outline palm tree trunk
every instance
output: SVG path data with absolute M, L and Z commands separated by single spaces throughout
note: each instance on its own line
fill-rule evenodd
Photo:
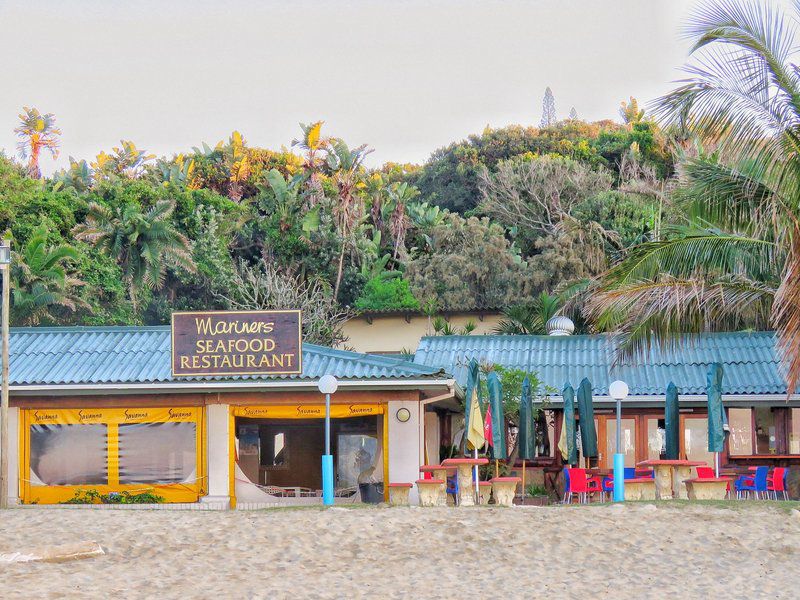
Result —
M 334 300 L 338 300 L 338 294 L 343 274 L 343 267 L 344 257 L 346 249 L 346 245 L 343 241 L 339 259 L 337 276 L 335 284 L 334 293 Z

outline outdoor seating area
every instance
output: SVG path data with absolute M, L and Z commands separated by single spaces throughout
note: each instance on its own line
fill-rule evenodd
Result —
M 742 468 L 728 468 L 720 470 L 720 476 L 716 476 L 714 468 L 702 463 L 687 465 L 688 461 L 646 461 L 635 468 L 625 467 L 625 500 L 687 499 L 696 500 L 752 499 L 779 500 L 789 500 L 786 483 L 789 473 L 789 468 L 777 467 L 771 470 L 768 466 L 747 467 L 744 473 Z M 561 499 L 562 503 L 569 504 L 575 501 L 584 504 L 610 501 L 613 494 L 613 473 L 606 469 L 565 467 L 563 471 L 564 489 Z M 693 467 L 695 476 L 691 477 Z M 653 466 L 652 470 L 644 467 Z

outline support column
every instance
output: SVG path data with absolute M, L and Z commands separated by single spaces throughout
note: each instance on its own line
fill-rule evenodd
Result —
M 20 504 L 20 492 L 19 488 L 20 474 L 19 436 L 20 428 L 20 409 L 16 407 L 10 407 L 8 414 L 9 456 L 8 469 L 8 506 L 15 506 Z
M 230 504 L 230 455 L 229 451 L 230 441 L 230 425 L 229 406 L 225 404 L 211 404 L 206 407 L 207 464 L 208 474 L 207 495 L 199 500 L 205 503 L 225 503 Z
M 389 461 L 389 480 L 384 484 L 395 483 L 414 483 L 419 477 L 419 468 L 421 464 L 421 451 L 424 441 L 422 437 L 422 426 L 420 420 L 420 403 L 416 401 L 391 401 L 387 402 L 389 445 L 388 451 Z M 401 423 L 397 418 L 397 411 L 402 408 L 407 408 L 410 414 L 409 420 Z M 411 487 L 409 496 L 410 504 L 419 504 L 419 495 L 416 487 Z

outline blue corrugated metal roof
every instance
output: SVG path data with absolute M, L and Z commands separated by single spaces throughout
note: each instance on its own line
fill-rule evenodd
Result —
M 261 379 L 278 380 L 282 379 L 305 380 L 316 379 L 325 374 L 332 374 L 340 379 L 401 379 L 445 376 L 440 368 L 417 364 L 402 359 L 344 351 L 311 344 L 303 344 L 303 374 L 289 376 L 205 378 L 172 378 L 171 373 L 171 333 L 169 327 L 91 327 L 33 328 L 12 328 L 10 339 L 10 385 L 87 384 L 116 383 L 158 383 L 179 381 Z
M 585 377 L 589 377 L 596 395 L 607 395 L 607 385 L 616 378 L 628 382 L 631 395 L 664 395 L 668 382 L 673 381 L 683 394 L 704 394 L 706 390 L 706 377 L 710 363 L 719 362 L 724 366 L 723 394 L 786 394 L 786 388 L 772 332 L 733 332 L 729 333 L 710 333 L 688 338 L 682 343 L 665 350 L 653 347 L 633 364 L 614 366 L 616 350 L 614 338 L 606 335 L 576 336 L 529 336 L 491 335 L 426 337 L 422 339 L 415 355 L 415 363 L 440 367 L 453 374 L 461 385 L 465 384 L 467 364 L 471 358 L 508 367 L 536 371 L 546 384 L 560 390 L 568 380 L 575 386 Z

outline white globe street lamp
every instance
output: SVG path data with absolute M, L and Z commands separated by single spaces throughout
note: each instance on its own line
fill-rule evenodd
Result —
M 338 381 L 333 375 L 327 374 L 321 377 L 318 381 L 317 387 L 320 392 L 325 395 L 325 403 L 326 407 L 325 418 L 325 453 L 322 457 L 323 505 L 333 505 L 334 501 L 333 486 L 333 459 L 330 449 L 330 397 L 338 388 Z
M 614 456 L 613 470 L 614 474 L 613 484 L 614 488 L 613 498 L 615 502 L 619 502 L 624 501 L 624 455 L 621 451 L 621 402 L 629 395 L 629 387 L 624 381 L 616 380 L 609 385 L 609 395 L 616 400 L 616 452 Z

